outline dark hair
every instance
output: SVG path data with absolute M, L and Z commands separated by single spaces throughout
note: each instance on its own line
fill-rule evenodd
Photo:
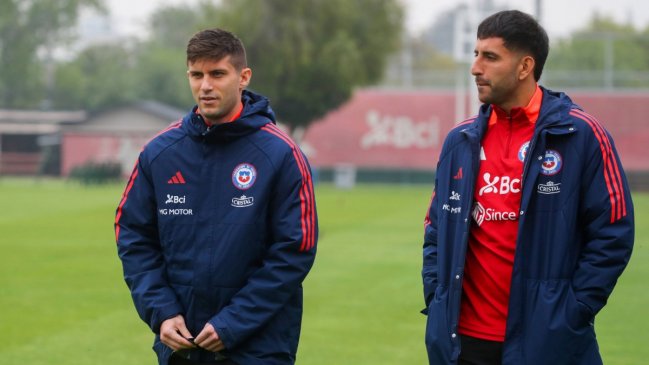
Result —
M 540 79 L 549 51 L 549 40 L 546 32 L 540 24 L 531 16 L 517 10 L 507 10 L 493 14 L 482 21 L 479 26 L 477 32 L 477 39 L 484 39 L 494 37 L 502 38 L 507 49 L 514 51 L 520 51 L 531 54 L 535 61 L 534 75 L 536 82 Z
M 192 63 L 202 59 L 208 59 L 217 61 L 229 56 L 231 57 L 230 61 L 235 68 L 239 71 L 248 66 L 247 62 L 245 49 L 241 40 L 231 33 L 221 29 L 215 28 L 201 31 L 193 35 L 188 42 L 186 51 L 187 57 L 187 63 Z

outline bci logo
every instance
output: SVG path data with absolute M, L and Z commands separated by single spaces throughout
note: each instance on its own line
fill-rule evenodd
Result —
M 480 196 L 491 193 L 495 194 L 499 194 L 503 195 L 511 193 L 515 194 L 520 192 L 521 184 L 521 180 L 518 178 L 512 178 L 508 176 L 494 176 L 492 177 L 490 173 L 485 173 L 483 176 L 484 183 L 487 184 L 478 191 Z
M 428 121 L 413 121 L 409 116 L 399 116 L 381 115 L 378 111 L 370 110 L 366 116 L 366 123 L 370 130 L 363 135 L 360 141 L 361 148 L 366 149 L 386 146 L 401 149 L 417 148 L 422 149 L 433 147 L 439 145 L 440 135 L 440 129 L 438 117 L 434 116 Z
M 165 204 L 185 204 L 186 200 L 186 197 L 184 196 L 179 196 L 168 194 L 167 193 L 167 198 L 165 202 Z

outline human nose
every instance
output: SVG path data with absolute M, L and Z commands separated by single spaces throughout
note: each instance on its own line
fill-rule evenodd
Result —
M 482 74 L 482 69 L 479 63 L 479 61 L 478 57 L 476 57 L 473 62 L 471 68 L 471 73 L 473 76 L 477 76 Z
M 213 87 L 211 83 L 211 81 L 209 77 L 204 77 L 201 82 L 201 90 L 211 90 Z

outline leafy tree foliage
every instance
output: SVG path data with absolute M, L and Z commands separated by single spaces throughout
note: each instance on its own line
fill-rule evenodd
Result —
M 293 128 L 307 125 L 348 100 L 355 87 L 375 83 L 381 79 L 389 55 L 398 49 L 401 34 L 402 10 L 397 0 L 360 0 L 356 1 L 336 0 L 239 0 L 217 4 L 205 1 L 195 8 L 179 6 L 163 8 L 154 13 L 150 23 L 152 28 L 150 41 L 139 47 L 137 74 L 139 95 L 184 108 L 192 102 L 186 79 L 185 50 L 186 42 L 192 34 L 200 29 L 220 27 L 230 30 L 239 36 L 246 46 L 249 64 L 253 70 L 252 88 L 269 97 L 275 110 L 282 122 Z
M 39 56 L 39 51 L 47 53 L 48 47 L 64 42 L 68 30 L 75 25 L 78 13 L 81 8 L 91 6 L 102 10 L 102 0 L 1 0 L 0 5 L 0 107 L 8 108 L 37 107 L 45 95 L 43 70 L 45 66 Z
M 304 127 L 349 99 L 355 87 L 372 84 L 381 80 L 389 56 L 398 49 L 401 37 L 403 12 L 399 0 L 240 0 L 216 3 L 202 0 L 197 7 L 177 6 L 161 8 L 150 19 L 150 39 L 131 47 L 119 44 L 96 46 L 81 52 L 74 60 L 58 65 L 55 74 L 53 104 L 61 108 L 82 108 L 94 111 L 135 99 L 153 99 L 184 108 L 192 103 L 186 79 L 185 48 L 187 41 L 196 30 L 217 26 L 233 31 L 245 42 L 253 75 L 251 87 L 269 97 L 281 121 L 292 127 Z M 22 64 L 11 73 L 3 72 L 2 84 L 24 89 L 17 93 L 0 88 L 0 95 L 7 106 L 20 106 L 14 96 L 33 93 L 31 100 L 41 100 L 42 76 L 38 71 L 39 65 L 36 51 L 64 29 L 64 24 L 73 24 L 79 5 L 99 4 L 101 0 L 36 0 L 20 2 L 16 0 L 0 4 L 0 17 L 3 21 L 0 30 L 15 38 L 10 47 L 25 47 L 31 54 L 2 51 L 11 44 L 3 41 L 0 56 L 2 64 Z M 41 36 L 27 37 L 25 32 L 34 22 L 5 25 L 4 17 L 25 18 L 20 16 L 44 8 L 51 14 L 63 14 L 40 22 L 52 25 Z
M 134 77 L 137 81 L 134 88 L 139 99 L 145 99 L 156 100 L 163 103 L 180 108 L 182 110 L 189 109 L 193 102 L 188 84 L 187 73 L 186 75 L 187 68 L 184 62 L 186 56 L 184 50 L 185 49 L 171 48 L 156 44 L 143 44 L 140 49 L 137 60 L 136 73 Z
M 600 87 L 605 86 L 614 87 L 649 86 L 649 79 L 642 80 L 636 76 L 649 70 L 649 42 L 647 37 L 649 33 L 649 28 L 643 31 L 636 30 L 633 26 L 626 24 L 619 24 L 607 17 L 596 15 L 584 29 L 576 31 L 570 38 L 561 40 L 552 46 L 546 67 L 549 80 L 552 84 L 562 86 L 571 86 Z
M 134 67 L 134 56 L 132 51 L 125 46 L 114 44 L 103 44 L 85 49 L 71 62 L 60 65 L 56 71 L 56 92 L 52 97 L 54 106 L 59 108 L 74 109 L 85 109 L 91 111 L 98 111 L 107 107 L 125 104 L 138 98 L 134 87 L 139 81 L 135 78 Z
M 149 22 L 150 26 L 151 38 L 138 47 L 136 73 L 137 84 L 134 88 L 141 99 L 153 99 L 183 109 L 188 109 L 193 103 L 187 80 L 185 60 L 186 56 L 185 50 L 188 39 L 199 29 L 198 23 L 202 18 L 200 10 L 181 5 L 161 8 L 154 12 Z
M 151 99 L 186 109 L 193 102 L 187 85 L 186 68 L 183 61 L 185 57 L 184 48 L 189 37 L 197 28 L 194 20 L 197 15 L 195 11 L 183 6 L 161 8 L 154 13 L 149 21 L 151 37 L 145 41 L 134 41 L 93 46 L 81 52 L 74 60 L 59 65 L 55 75 L 56 85 L 55 106 L 62 108 L 81 108 L 93 112 L 139 100 Z
M 247 48 L 249 62 L 253 71 L 252 88 L 269 97 L 280 119 L 292 128 L 306 126 L 349 99 L 354 88 L 375 83 L 381 79 L 389 56 L 398 49 L 401 37 L 403 12 L 400 3 L 395 0 L 292 0 L 241 0 L 234 2 L 224 2 L 222 9 L 214 8 L 210 19 L 219 19 L 219 24 L 205 22 L 205 26 L 221 26 L 232 31 L 241 37 Z
M 431 45 L 419 39 L 415 38 L 410 41 L 410 47 L 412 55 L 412 60 L 413 68 L 417 70 L 424 69 L 435 70 L 445 72 L 452 72 L 457 68 L 453 58 L 438 51 Z
M 198 24 L 201 20 L 201 16 L 200 7 L 194 9 L 190 7 L 181 5 L 177 6 L 171 6 L 159 8 L 154 12 L 149 20 L 151 35 L 150 43 L 170 48 L 184 51 L 188 40 L 193 33 L 198 30 Z

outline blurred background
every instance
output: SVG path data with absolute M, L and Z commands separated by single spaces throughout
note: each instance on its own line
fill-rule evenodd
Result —
M 637 227 L 634 255 L 607 306 L 597 318 L 598 337 L 606 365 L 642 364 L 649 358 L 646 279 L 649 275 L 649 162 L 645 149 L 649 135 L 649 2 L 630 0 L 221 0 L 0 0 L 0 364 L 154 364 L 151 331 L 138 319 L 122 276 L 111 224 L 128 175 L 142 147 L 152 136 L 187 113 L 193 105 L 186 77 L 185 44 L 200 28 L 221 27 L 235 32 L 245 43 L 253 76 L 250 88 L 269 97 L 282 127 L 301 145 L 314 170 L 321 237 L 315 266 L 305 282 L 305 309 L 298 364 L 426 364 L 422 287 L 420 278 L 423 223 L 434 182 L 434 170 L 444 137 L 454 125 L 476 113 L 478 103 L 470 73 L 477 23 L 494 11 L 515 8 L 535 15 L 549 32 L 551 51 L 540 84 L 568 94 L 612 133 L 633 190 Z
M 280 121 L 306 151 L 321 181 L 336 181 L 342 185 L 362 181 L 429 181 L 444 135 L 456 123 L 476 113 L 478 104 L 469 70 L 479 20 L 496 11 L 513 7 L 537 16 L 551 37 L 551 52 L 540 84 L 549 88 L 568 91 L 576 102 L 599 119 L 614 136 L 633 186 L 648 186 L 645 171 L 649 171 L 649 159 L 643 158 L 642 141 L 649 139 L 649 126 L 644 122 L 649 106 L 649 4 L 633 1 L 530 0 L 526 1 L 466 0 L 440 1 L 412 0 L 291 0 L 243 0 L 231 1 L 175 0 L 139 2 L 124 0 L 3 0 L 0 6 L 0 175 L 84 176 L 90 173 L 113 175 L 128 174 L 143 142 L 166 125 L 182 116 L 193 105 L 187 85 L 184 48 L 189 37 L 197 30 L 217 26 L 235 31 L 246 44 L 253 73 L 251 88 L 269 97 Z

